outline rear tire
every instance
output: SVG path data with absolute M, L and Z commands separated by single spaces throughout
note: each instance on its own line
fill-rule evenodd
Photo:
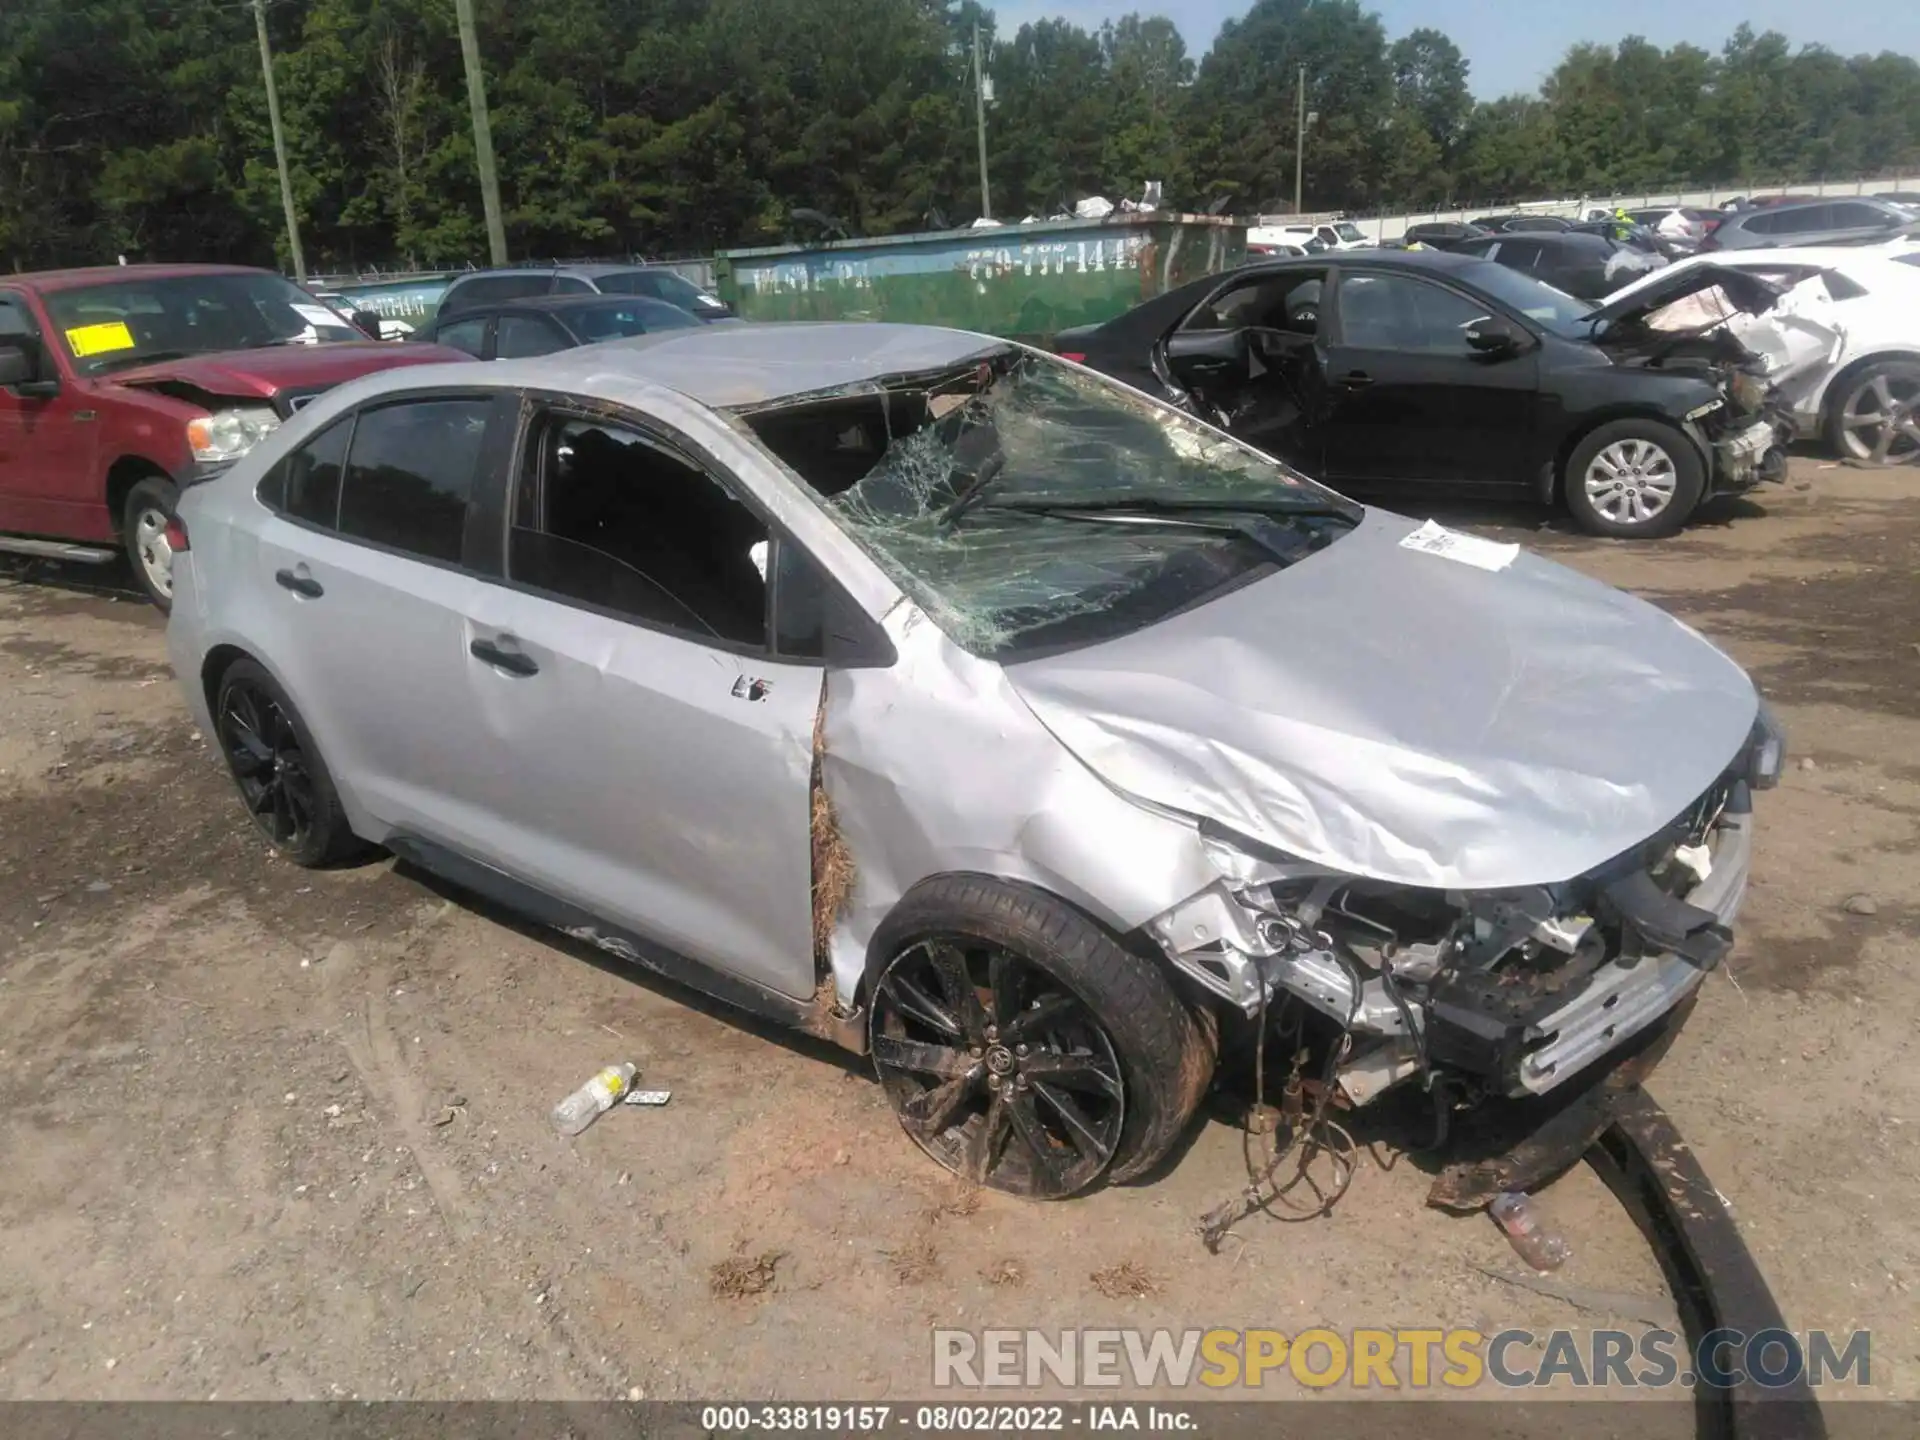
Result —
M 1578 526 L 1589 534 L 1626 539 L 1661 539 L 1677 533 L 1698 505 L 1705 489 L 1705 468 L 1693 441 L 1677 428 L 1658 421 L 1630 418 L 1602 424 L 1580 441 L 1570 455 L 1561 475 L 1562 494 Z
M 155 475 L 137 482 L 126 497 L 122 512 L 123 544 L 137 583 L 150 600 L 163 613 L 170 613 L 173 596 L 172 572 L 173 554 L 165 533 L 174 516 L 179 497 L 177 487 L 170 481 Z
M 1892 359 L 1869 363 L 1835 387 L 1829 402 L 1824 437 L 1828 448 L 1836 457 L 1866 464 L 1898 464 L 1920 457 L 1920 362 Z
M 1211 1033 L 1196 1021 L 1159 965 L 1128 949 L 1090 918 L 1043 890 L 982 876 L 940 876 L 909 891 L 874 938 L 879 967 L 871 991 L 871 1039 L 878 1077 L 909 1136 L 943 1166 L 979 1184 L 1035 1199 L 1062 1199 L 1106 1178 L 1124 1180 L 1152 1168 L 1178 1140 L 1212 1077 L 1214 1050 Z
M 278 683 L 255 661 L 244 658 L 234 661 L 221 676 L 213 709 L 215 736 L 244 803 L 255 824 L 275 851 L 301 867 L 316 868 L 354 857 L 368 848 L 352 831 L 328 771 L 306 727 Z

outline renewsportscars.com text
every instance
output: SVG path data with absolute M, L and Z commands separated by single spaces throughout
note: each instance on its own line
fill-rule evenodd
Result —
M 939 1389 L 1042 1386 L 1255 1388 L 1289 1381 L 1310 1388 L 1403 1389 L 1498 1387 L 1727 1388 L 1747 1384 L 1779 1389 L 1796 1383 L 1871 1385 L 1871 1332 L 1711 1331 L 1695 1347 L 1675 1331 L 1474 1330 L 1313 1328 L 1291 1333 L 1273 1329 L 1108 1330 L 934 1329 L 932 1383 Z

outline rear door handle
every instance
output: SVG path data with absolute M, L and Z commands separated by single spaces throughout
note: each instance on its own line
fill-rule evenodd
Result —
M 1355 370 L 1348 372 L 1340 378 L 1340 383 L 1347 388 L 1363 388 L 1374 383 L 1373 377 L 1362 371 Z
M 470 643 L 470 653 L 476 658 L 516 676 L 528 677 L 538 673 L 538 664 L 529 656 L 521 652 L 504 650 L 490 641 L 475 640 Z
M 319 598 L 325 591 L 320 583 L 308 576 L 301 575 L 290 569 L 281 569 L 276 572 L 275 579 L 280 586 L 295 594 L 308 598 Z

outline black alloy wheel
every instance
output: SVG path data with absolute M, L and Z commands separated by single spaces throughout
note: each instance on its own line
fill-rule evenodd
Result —
M 920 939 L 893 958 L 874 989 L 871 1041 L 878 1076 L 908 1134 L 940 1164 L 974 1183 L 1032 1199 L 1062 1199 L 1091 1185 L 1111 1164 L 1122 1140 L 1125 1086 L 1112 1039 L 1091 1008 L 1046 969 L 1004 947 L 955 934 Z
M 312 847 L 318 804 L 314 781 L 297 732 L 277 698 L 249 679 L 237 678 L 222 688 L 218 733 L 222 749 L 250 815 L 275 847 L 296 856 Z

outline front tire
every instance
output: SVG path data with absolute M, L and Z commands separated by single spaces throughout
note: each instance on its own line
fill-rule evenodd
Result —
M 1874 465 L 1891 465 L 1920 458 L 1920 363 L 1901 360 L 1874 362 L 1847 379 L 1839 395 L 1829 404 L 1825 438 L 1829 449 L 1838 457 Z
M 214 707 L 216 737 L 242 799 L 255 824 L 276 851 L 301 867 L 316 868 L 349 858 L 366 848 L 352 831 L 328 771 L 308 731 L 278 683 L 255 661 L 239 658 L 221 676 Z
M 937 1162 L 974 1183 L 1034 1199 L 1065 1199 L 1102 1178 L 1126 1179 L 1154 1166 L 1177 1140 L 1211 1078 L 1213 1047 L 1158 965 L 1128 949 L 1088 917 L 1043 891 L 982 876 L 949 876 L 926 882 L 906 895 L 875 938 L 875 953 L 885 957 L 871 991 L 870 1038 L 877 1076 L 908 1135 Z
M 1625 419 L 1599 426 L 1572 449 L 1562 475 L 1562 493 L 1577 524 L 1589 534 L 1626 539 L 1664 538 L 1678 532 L 1698 504 L 1705 490 L 1705 469 L 1694 443 L 1678 429 L 1654 420 Z
M 170 612 L 173 596 L 172 570 L 173 551 L 166 532 L 174 517 L 179 496 L 178 488 L 169 480 L 156 476 L 139 481 L 128 493 L 122 512 L 123 543 L 136 580 L 151 602 L 164 613 Z

